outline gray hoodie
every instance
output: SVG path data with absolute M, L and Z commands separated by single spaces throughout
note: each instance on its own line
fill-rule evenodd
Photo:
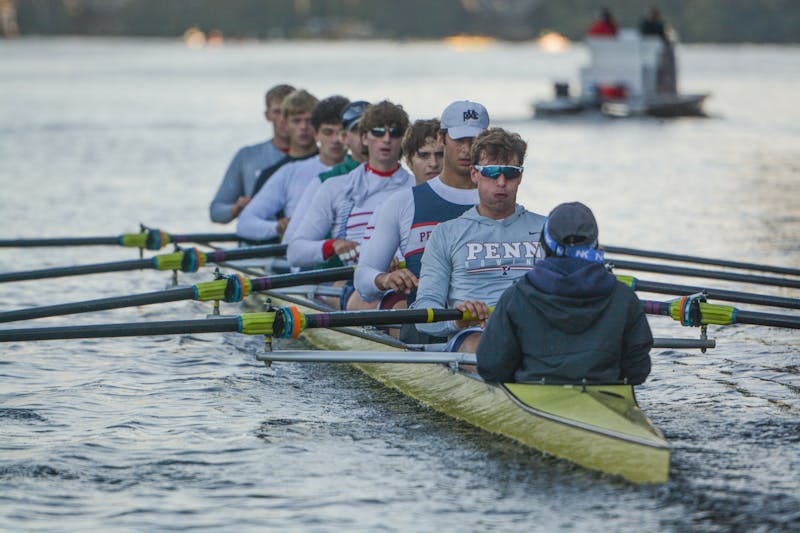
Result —
M 539 242 L 540 234 L 545 217 L 528 211 L 518 204 L 514 214 L 502 220 L 496 220 L 480 215 L 474 206 L 459 217 L 437 225 L 432 232 L 421 261 L 420 281 L 416 301 L 411 305 L 414 309 L 453 307 L 458 303 L 469 300 L 485 302 L 488 306 L 494 305 L 501 294 L 518 278 L 528 272 L 543 255 Z M 447 336 L 457 330 L 452 322 L 417 324 L 417 330 L 432 336 Z

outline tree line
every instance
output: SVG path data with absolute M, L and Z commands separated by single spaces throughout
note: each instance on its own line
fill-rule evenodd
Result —
M 180 36 L 188 27 L 197 27 L 204 31 L 218 31 L 227 38 L 266 39 L 322 38 L 435 39 L 458 34 L 475 34 L 510 40 L 530 40 L 549 30 L 558 32 L 573 40 L 580 40 L 600 7 L 609 7 L 621 27 L 635 27 L 650 4 L 639 0 L 434 0 L 62 0 L 9 0 L 15 6 L 17 24 L 21 35 L 113 35 L 167 37 Z M 675 29 L 683 42 L 756 43 L 800 43 L 800 0 L 663 0 L 657 2 L 667 23 Z

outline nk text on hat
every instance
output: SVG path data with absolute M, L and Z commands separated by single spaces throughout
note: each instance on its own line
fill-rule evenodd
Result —
M 477 102 L 466 101 L 456 101 L 447 106 L 443 112 L 441 118 L 441 130 L 447 130 L 449 136 L 453 139 L 459 139 L 471 137 L 476 137 L 489 127 L 489 116 L 485 107 Z

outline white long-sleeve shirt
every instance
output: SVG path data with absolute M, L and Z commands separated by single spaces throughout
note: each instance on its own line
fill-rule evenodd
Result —
M 384 292 L 375 286 L 375 278 L 387 270 L 398 248 L 403 258 L 410 250 L 409 245 L 415 213 L 415 205 L 412 189 L 406 189 L 396 193 L 386 202 L 376 209 L 367 227 L 367 232 L 361 244 L 358 265 L 354 278 L 354 285 L 364 301 L 374 301 L 381 298 Z M 437 177 L 426 182 L 436 194 L 445 200 L 455 204 L 472 206 L 478 203 L 478 189 L 460 189 L 445 184 Z M 425 242 L 413 242 L 413 250 L 424 246 Z
M 383 176 L 374 172 L 366 165 L 361 165 L 348 174 L 331 178 L 321 183 L 304 213 L 301 220 L 294 220 L 298 225 L 291 234 L 288 244 L 287 258 L 293 267 L 312 267 L 324 262 L 323 246 L 329 235 L 335 239 L 341 238 L 360 243 L 365 232 L 368 222 L 376 207 L 387 201 L 390 196 L 399 190 L 411 188 L 415 183 L 414 176 L 401 167 L 389 176 Z
M 314 181 L 319 181 L 318 177 L 320 173 L 329 170 L 331 167 L 322 163 L 318 155 L 310 158 L 289 163 L 277 170 L 251 200 L 239 216 L 237 224 L 237 235 L 245 239 L 256 240 L 266 240 L 278 237 L 276 216 L 283 210 L 284 215 L 291 218 L 307 186 Z

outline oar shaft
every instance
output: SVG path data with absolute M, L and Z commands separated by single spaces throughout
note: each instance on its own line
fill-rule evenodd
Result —
M 252 291 L 263 291 L 312 283 L 319 283 L 352 279 L 354 272 L 354 267 L 350 266 L 340 267 L 302 272 L 278 275 L 256 278 L 251 278 Z
M 621 269 L 668 274 L 692 277 L 709 278 L 785 287 L 800 288 L 800 280 L 787 279 L 718 271 L 680 267 L 669 265 L 661 265 L 638 262 L 619 260 L 608 261 L 613 267 Z
M 151 258 L 143 259 L 75 266 L 44 269 L 5 273 L 0 274 L 0 283 L 70 276 L 85 275 L 90 274 L 148 269 L 153 267 L 153 261 Z
M 197 334 L 204 333 L 235 332 L 239 330 L 239 321 L 237 317 L 199 320 L 165 321 L 161 322 L 95 325 L 15 329 L 0 331 L 0 342 L 31 341 L 89 338 L 121 337 L 147 335 Z
M 273 257 L 286 255 L 287 245 L 279 245 L 269 245 L 246 247 L 238 249 L 222 250 L 218 250 L 206 253 L 207 262 L 219 263 L 221 262 L 252 258 Z
M 696 256 L 676 254 L 654 251 L 603 245 L 602 247 L 607 253 L 645 257 L 677 261 L 690 262 L 715 266 L 752 270 L 790 275 L 800 275 L 800 269 L 726 260 L 708 258 Z M 614 262 L 613 258 L 608 261 Z
M 791 298 L 768 295 L 761 295 L 742 292 L 707 288 L 696 286 L 689 286 L 642 280 L 636 278 L 634 288 L 638 291 L 675 295 L 688 295 L 705 292 L 709 299 L 787 308 L 800 309 L 800 299 Z
M 197 243 L 220 242 L 234 242 L 243 240 L 234 233 L 200 233 L 176 235 L 169 233 L 171 243 Z
M 322 328 L 350 326 L 387 325 L 411 323 L 440 322 L 450 320 L 460 320 L 464 318 L 464 313 L 456 309 L 409 309 L 407 310 L 385 310 L 350 312 L 337 314 L 337 313 L 305 314 L 307 328 Z
M 119 308 L 187 300 L 193 299 L 195 295 L 195 287 L 182 287 L 167 290 L 148 293 L 106 298 L 93 300 L 24 309 L 0 312 L 0 322 L 8 322 L 40 318 L 106 310 Z
M 749 311 L 737 310 L 736 317 L 736 322 L 739 323 L 789 328 L 794 329 L 800 329 L 800 316 L 792 316 L 763 313 Z
M 6 239 L 0 240 L 0 247 L 39 247 L 62 246 L 106 245 L 120 245 L 120 236 L 109 236 L 107 237 L 88 237 L 78 238 L 74 237 L 60 238 L 36 238 L 14 239 Z

